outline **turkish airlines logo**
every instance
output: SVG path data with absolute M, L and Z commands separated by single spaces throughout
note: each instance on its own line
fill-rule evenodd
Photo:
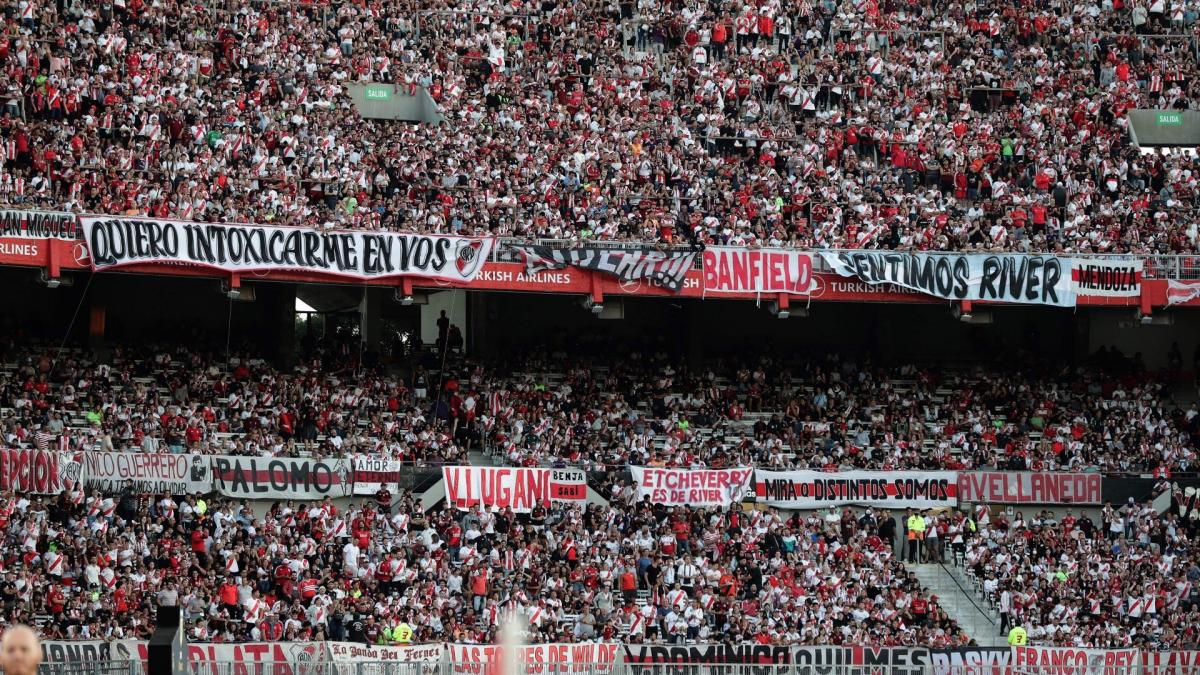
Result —
M 72 251 L 72 253 L 75 263 L 82 266 L 90 264 L 90 257 L 86 246 L 84 242 L 80 241 L 74 244 Z

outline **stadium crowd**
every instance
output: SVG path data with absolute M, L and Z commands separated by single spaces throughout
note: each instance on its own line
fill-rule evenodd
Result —
M 97 4 L 73 0 L 8 0 L 0 51 L 4 161 L 0 201 L 17 206 L 199 220 L 565 238 L 911 249 L 1195 252 L 1197 160 L 1183 153 L 1142 154 L 1128 142 L 1128 109 L 1191 109 L 1197 80 L 1196 11 L 1185 1 L 1090 1 L 1015 6 L 990 0 L 685 2 L 614 0 L 567 4 L 515 1 L 349 3 L 145 0 Z M 398 97 L 423 88 L 446 120 L 437 126 L 362 119 L 350 101 L 349 86 L 367 82 L 390 84 Z
M 993 518 L 980 518 L 978 532 L 968 532 L 963 544 L 965 564 L 984 595 L 993 602 L 1002 619 L 1002 631 L 1013 625 L 1024 626 L 1033 642 L 1082 646 L 1124 647 L 1133 646 L 1158 650 L 1200 642 L 1200 551 L 1200 522 L 1173 509 L 1160 515 L 1149 502 L 1140 504 L 1131 499 L 1124 505 L 1105 504 L 1098 523 L 1068 510 L 1061 520 L 1046 511 L 1027 518 L 1020 510 L 1010 519 L 1002 513 Z
M 34 445 L 40 436 L 67 437 L 67 447 L 100 450 L 272 456 L 343 456 L 366 454 L 425 465 L 465 462 L 468 451 L 485 449 L 506 463 L 533 466 L 570 465 L 590 470 L 628 465 L 789 468 L 1084 470 L 1165 474 L 1196 469 L 1197 409 L 1179 410 L 1166 399 L 1171 375 L 1147 371 L 1136 361 L 1105 351 L 1081 365 L 1014 369 L 980 365 L 968 369 L 886 366 L 829 355 L 787 364 L 767 356 L 717 362 L 695 372 L 652 347 L 631 349 L 621 364 L 585 357 L 529 356 L 489 362 L 457 357 L 444 372 L 416 367 L 406 378 L 352 362 L 334 349 L 315 350 L 291 373 L 243 353 L 235 353 L 224 368 L 224 356 L 178 347 L 125 346 L 105 356 L 12 343 L 2 356 L 6 365 L 0 372 L 0 425 L 9 445 Z
M 331 639 L 387 644 L 400 622 L 412 626 L 414 641 L 491 642 L 505 612 L 520 608 L 530 619 L 531 641 L 629 640 L 653 642 L 716 641 L 962 645 L 964 636 L 893 555 L 871 516 L 791 517 L 768 511 L 671 510 L 621 501 L 607 507 L 554 506 L 518 516 L 509 510 L 435 510 L 426 516 L 407 494 L 339 509 L 331 503 L 276 503 L 260 516 L 247 504 L 214 497 L 124 494 L 97 508 L 66 493 L 56 499 L 5 494 L 1 505 L 7 542 L 4 581 L 0 583 L 6 620 L 39 623 L 49 638 L 145 638 L 158 604 L 182 606 L 192 641 Z

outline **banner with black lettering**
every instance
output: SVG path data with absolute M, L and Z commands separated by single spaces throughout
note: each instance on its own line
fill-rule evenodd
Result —
M 1011 663 L 1012 653 L 1009 647 L 968 647 L 955 649 L 930 649 L 931 675 L 1010 675 L 1008 669 Z
M 78 235 L 78 221 L 74 214 L 64 212 L 36 211 L 13 209 L 0 209 L 0 237 L 13 237 L 37 239 L 76 239 Z
M 888 508 L 931 508 L 955 506 L 958 502 L 957 473 L 949 471 L 852 471 L 830 472 L 802 470 L 798 471 L 773 471 L 755 470 L 754 475 L 756 501 L 780 508 L 799 509 L 815 509 L 833 506 L 858 505 Z
M 968 254 L 877 251 L 821 252 L 822 261 L 841 276 L 856 278 L 870 284 L 893 284 L 942 299 L 1046 305 L 1073 307 L 1077 303 L 1072 287 L 1072 259 L 1048 255 L 1014 254 Z
M 678 469 L 630 466 L 639 501 L 649 497 L 652 503 L 670 506 L 727 507 L 736 502 L 741 502 L 755 471 L 750 468 L 712 469 Z
M 1027 646 L 1016 646 L 1012 648 L 1012 674 L 1017 675 L 1044 675 L 1051 674 L 1074 675 L 1124 675 L 1132 671 L 1138 664 L 1140 652 L 1136 649 L 1094 649 L 1059 647 Z
M 102 640 L 43 640 L 41 644 L 43 652 L 43 660 L 50 664 L 68 664 L 72 665 L 105 662 L 110 660 L 110 643 Z
M 995 504 L 1102 504 L 1102 476 L 1097 473 L 1011 472 L 997 471 L 959 471 L 958 476 L 958 499 L 964 502 L 983 502 Z
M 135 492 L 154 494 L 168 493 L 175 495 L 206 493 L 212 490 L 212 477 L 210 471 L 210 456 L 199 455 L 163 453 L 87 452 L 84 454 L 83 483 L 86 491 L 98 490 L 107 494 L 115 494 L 131 487 Z
M 674 292 L 680 292 L 688 271 L 693 267 L 697 253 L 691 250 L 675 249 L 669 250 L 612 248 L 596 245 L 586 245 L 575 248 L 561 248 L 533 245 L 515 245 L 514 249 L 523 259 L 529 274 L 571 266 L 612 275 L 624 282 L 647 280 Z
M 537 505 L 548 506 L 553 502 L 585 503 L 586 497 L 586 475 L 581 470 L 516 467 L 447 466 L 442 469 L 447 502 L 460 510 L 468 510 L 481 506 L 487 507 L 510 508 L 516 513 L 528 513 Z
M 703 254 L 704 294 L 739 293 L 784 293 L 806 295 L 815 290 L 812 253 L 788 249 L 749 249 L 741 247 L 707 247 Z
M 80 218 L 94 271 L 129 265 L 151 263 L 195 265 L 230 271 L 301 271 L 364 279 L 398 276 L 414 276 L 454 282 L 471 282 L 491 253 L 495 239 L 369 231 L 329 231 L 305 228 L 239 224 L 214 224 L 129 217 L 87 217 Z
M 231 456 L 213 456 L 212 470 L 215 489 L 225 496 L 244 498 L 316 500 L 349 496 L 353 495 L 353 473 L 349 459 L 272 458 Z
M 617 643 L 595 642 L 557 643 L 521 645 L 518 649 L 517 659 L 521 675 L 532 675 L 560 673 L 585 673 L 598 675 L 608 672 L 616 662 L 621 650 L 621 645 Z M 456 675 L 499 675 L 505 652 L 501 646 L 489 644 L 447 644 L 450 672 Z
M 776 665 L 789 663 L 791 658 L 790 648 L 783 645 L 767 645 L 755 643 L 735 644 L 698 644 L 694 645 L 672 644 L 623 644 L 624 666 L 630 675 L 662 675 L 675 669 L 665 670 L 661 666 L 677 664 L 718 665 L 742 665 L 738 672 L 742 675 L 771 675 L 778 672 L 772 668 Z M 747 670 L 744 666 L 763 665 L 763 669 L 753 668 Z
M 444 654 L 444 649 L 442 643 L 413 645 L 379 646 L 348 642 L 326 642 L 333 670 L 340 675 L 438 675 L 440 662 Z
M 891 675 L 926 675 L 930 660 L 929 649 L 922 647 L 808 646 L 792 648 L 792 667 L 787 670 L 798 675 L 875 675 L 882 672 Z
M 393 491 L 397 490 L 401 472 L 404 465 L 398 460 L 362 456 L 353 458 L 354 478 L 354 495 L 375 495 L 384 485 Z
M 1074 293 L 1078 296 L 1105 297 L 1140 297 L 1144 262 L 1140 260 L 1116 260 L 1110 259 L 1076 258 L 1074 262 L 1072 272 L 1072 286 Z
M 0 449 L 0 490 L 31 494 L 48 495 L 56 495 L 65 490 L 70 490 L 75 488 L 80 476 L 80 464 L 73 453 L 62 451 L 30 449 L 7 449 Z

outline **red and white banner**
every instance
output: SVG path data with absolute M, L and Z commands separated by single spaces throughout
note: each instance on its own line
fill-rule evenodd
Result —
M 353 490 L 355 495 L 374 495 L 385 485 L 394 491 L 398 488 L 398 483 L 404 464 L 398 460 L 362 456 L 354 458 L 353 462 L 354 482 Z
M 586 499 L 586 477 L 583 471 L 571 469 L 504 467 L 443 466 L 443 475 L 447 502 L 460 510 L 469 510 L 477 506 L 510 508 L 517 513 L 529 512 L 537 505 L 547 506 L 552 502 L 572 502 L 582 504 Z
M 540 673 L 551 673 L 560 674 L 576 672 L 591 675 L 606 672 L 615 664 L 620 650 L 620 643 L 557 643 L 526 645 L 519 647 L 518 662 L 523 675 L 536 675 Z M 450 670 L 457 675 L 498 675 L 498 670 L 503 658 L 503 647 L 492 645 L 448 644 Z
M 639 500 L 649 497 L 652 503 L 670 506 L 727 507 L 742 500 L 755 470 L 749 468 L 713 469 L 696 470 L 630 466 Z
M 440 662 L 444 653 L 443 643 L 412 645 L 388 646 L 379 646 L 348 642 L 326 642 L 330 658 L 334 665 L 334 670 L 341 675 L 436 675 Z
M 1114 260 L 1083 258 L 1076 258 L 1072 270 L 1072 288 L 1078 296 L 1105 297 L 1135 297 L 1140 295 L 1141 291 L 1143 268 L 1143 260 Z
M 0 449 L 0 490 L 21 492 L 31 494 L 55 495 L 65 490 L 73 489 L 78 481 L 80 474 L 80 464 L 72 453 L 53 450 L 19 449 Z
M 1170 652 L 1142 652 L 1142 675 L 1200 675 L 1200 651 L 1174 651 Z
M 1012 669 L 1016 675 L 1126 675 L 1136 667 L 1139 659 L 1139 651 L 1135 649 L 1123 649 L 1117 650 L 1023 646 L 1013 647 Z
M 749 249 L 737 247 L 708 247 L 703 254 L 704 293 L 785 293 L 806 295 L 815 290 L 812 255 L 801 251 L 781 249 Z
M 1100 474 L 984 471 L 963 471 L 958 473 L 958 498 L 965 502 L 983 502 L 997 504 L 1102 504 L 1101 491 L 1102 478 Z
M 847 505 L 866 505 L 887 508 L 931 508 L 955 506 L 958 502 L 958 485 L 956 473 L 947 471 L 898 471 L 884 472 L 862 471 L 827 472 L 802 470 L 779 472 L 755 470 L 755 493 L 758 502 L 781 508 L 800 509 L 813 509 Z

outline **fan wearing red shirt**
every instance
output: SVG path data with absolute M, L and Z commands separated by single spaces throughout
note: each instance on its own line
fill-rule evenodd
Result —
M 922 593 L 918 593 L 911 603 L 911 611 L 914 625 L 920 626 L 924 624 L 928 616 L 930 607 L 929 602 Z

